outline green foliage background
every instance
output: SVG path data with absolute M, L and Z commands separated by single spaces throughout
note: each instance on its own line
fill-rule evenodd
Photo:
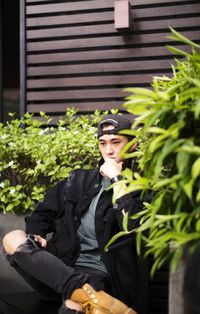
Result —
M 182 57 L 178 59 L 174 58 L 175 64 L 172 68 L 172 77 L 155 77 L 152 84 L 152 89 L 138 88 L 129 88 L 125 89 L 130 93 L 124 105 L 128 111 L 136 116 L 133 127 L 129 134 L 135 135 L 136 140 L 139 144 L 137 151 L 126 156 L 138 158 L 140 173 L 131 173 L 129 169 L 125 174 L 128 183 L 127 192 L 138 190 L 152 192 L 152 201 L 144 204 L 144 210 L 130 219 L 140 218 L 140 226 L 135 230 L 128 230 L 128 221 L 126 216 L 124 220 L 124 231 L 117 235 L 110 241 L 108 246 L 118 237 L 131 232 L 136 233 L 137 247 L 140 255 L 142 244 L 145 244 L 146 255 L 153 254 L 155 263 L 152 268 L 152 274 L 169 259 L 173 271 L 176 267 L 187 244 L 191 250 L 200 242 L 200 46 L 186 38 L 171 28 L 173 40 L 189 45 L 192 49 L 189 53 L 172 46 L 168 47 L 171 52 Z
M 20 119 L 15 119 L 13 114 L 10 114 L 12 117 L 11 121 L 4 124 L 0 124 L 0 211 L 5 212 L 18 212 L 20 213 L 29 211 L 34 209 L 34 204 L 42 199 L 44 192 L 58 181 L 67 177 L 72 169 L 81 168 L 89 169 L 98 165 L 99 156 L 98 145 L 96 135 L 96 126 L 102 114 L 97 111 L 91 116 L 78 115 L 74 109 L 67 109 L 65 117 L 61 118 L 55 126 L 51 126 L 51 118 L 41 112 L 41 116 L 40 120 L 27 113 Z

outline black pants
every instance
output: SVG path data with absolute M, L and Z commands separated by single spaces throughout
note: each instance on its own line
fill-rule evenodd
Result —
M 23 247 L 12 255 L 6 255 L 6 256 L 10 263 L 26 281 L 42 298 L 54 301 L 64 300 L 69 298 L 74 290 L 81 287 L 84 283 L 88 282 L 90 284 L 97 290 L 103 290 L 109 292 L 109 284 L 108 275 L 98 270 L 85 267 L 72 267 L 68 266 L 55 256 L 43 249 L 37 248 L 31 248 L 23 250 Z

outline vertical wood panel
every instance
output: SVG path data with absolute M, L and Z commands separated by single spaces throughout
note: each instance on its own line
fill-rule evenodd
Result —
M 0 2 L 0 122 L 4 121 L 3 120 L 3 91 L 2 74 L 2 2 Z
M 26 87 L 26 78 L 27 80 L 26 73 L 26 66 L 27 68 L 26 59 L 26 31 L 25 27 L 26 23 L 26 18 L 25 14 L 26 10 L 25 2 L 24 0 L 20 0 L 20 116 L 23 116 L 27 109 L 26 104 L 26 98 L 27 94 Z

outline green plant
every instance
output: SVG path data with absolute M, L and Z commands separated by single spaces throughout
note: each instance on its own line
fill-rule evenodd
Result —
M 77 115 L 75 109 L 68 109 L 65 116 L 59 119 L 58 123 L 54 126 L 50 124 L 51 120 L 45 113 L 40 113 L 41 119 L 35 119 L 32 114 L 27 113 L 20 119 L 15 119 L 13 114 L 10 114 L 12 117 L 11 121 L 0 125 L 0 210 L 5 213 L 8 212 L 25 212 L 34 209 L 35 202 L 40 201 L 43 196 L 44 192 L 58 181 L 66 178 L 73 169 L 82 168 L 89 169 L 97 165 L 99 158 L 98 146 L 96 135 L 96 126 L 103 113 L 96 111 L 92 116 Z
M 152 89 L 138 88 L 127 88 L 126 91 L 131 92 L 124 105 L 129 112 L 137 116 L 134 121 L 133 128 L 129 133 L 136 136 L 139 146 L 138 150 L 130 156 L 138 158 L 140 173 L 130 174 L 130 170 L 124 173 L 128 182 L 127 192 L 137 190 L 152 191 L 152 201 L 144 203 L 144 210 L 130 219 L 140 218 L 140 226 L 135 230 L 128 230 L 127 213 L 124 219 L 124 231 L 114 237 L 108 245 L 114 241 L 117 237 L 135 231 L 138 251 L 140 255 L 142 242 L 146 248 L 146 254 L 154 255 L 154 263 L 152 269 L 152 274 L 169 259 L 173 271 L 177 265 L 183 252 L 185 245 L 189 245 L 190 249 L 194 249 L 195 245 L 200 242 L 200 46 L 186 38 L 172 28 L 172 34 L 171 38 L 177 41 L 191 46 L 191 54 L 169 45 L 168 50 L 183 58 L 175 59 L 176 65 L 172 67 L 172 77 L 155 77 L 152 84 Z

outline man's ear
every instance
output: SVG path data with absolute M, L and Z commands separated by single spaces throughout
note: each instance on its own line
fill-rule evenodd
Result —
M 131 152 L 135 151 L 136 147 L 137 147 L 138 143 L 135 143 L 131 146 L 130 151 Z

